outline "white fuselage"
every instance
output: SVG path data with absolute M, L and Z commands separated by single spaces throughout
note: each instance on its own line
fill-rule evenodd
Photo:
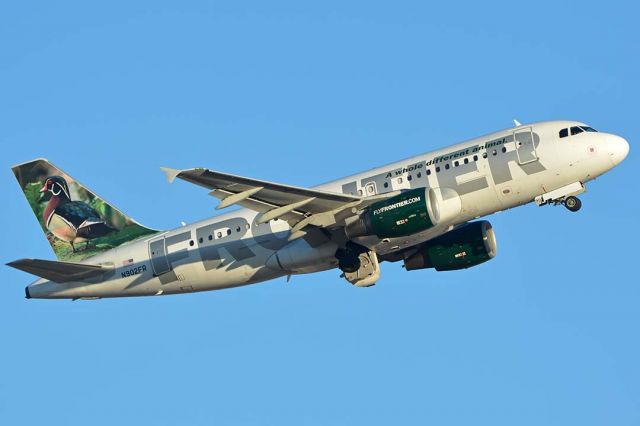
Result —
M 627 142 L 615 135 L 598 132 L 585 132 L 560 139 L 559 130 L 582 124 L 575 122 L 554 121 L 537 123 L 504 130 L 327 183 L 316 187 L 325 191 L 367 196 L 421 187 L 452 188 L 459 194 L 462 204 L 462 210 L 454 225 L 531 202 L 537 197 L 568 185 L 587 182 L 603 174 L 624 159 L 628 150 Z M 113 266 L 113 272 L 97 281 L 59 284 L 42 279 L 29 286 L 30 296 L 36 298 L 86 298 L 161 295 L 219 289 L 255 283 L 287 275 L 325 270 L 336 267 L 334 242 L 320 235 L 287 242 L 291 227 L 282 219 L 256 225 L 256 211 L 241 209 L 130 243 L 84 261 L 88 263 Z M 427 231 L 407 237 L 381 240 L 375 237 L 361 238 L 358 242 L 383 255 L 418 244 L 444 231 L 440 229 Z M 293 261 L 289 266 L 273 261 L 275 252 L 282 254 L 288 250 L 291 258 L 302 254 L 314 261 L 298 265 Z

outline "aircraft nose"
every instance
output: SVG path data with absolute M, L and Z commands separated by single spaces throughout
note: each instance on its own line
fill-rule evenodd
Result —
M 628 154 L 629 150 L 629 145 L 627 141 L 623 138 L 615 135 L 611 135 L 609 139 L 608 149 L 610 158 L 614 165 L 618 164 L 624 160 Z

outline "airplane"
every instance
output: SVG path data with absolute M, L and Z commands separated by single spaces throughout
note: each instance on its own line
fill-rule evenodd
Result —
M 584 123 L 572 121 L 546 121 L 523 125 L 515 120 L 513 127 L 310 188 L 281 184 L 219 172 L 205 168 L 162 169 L 170 183 L 178 179 L 206 188 L 208 194 L 221 200 L 216 209 L 241 206 L 236 210 L 168 231 L 155 230 L 139 224 L 45 159 L 37 159 L 12 167 L 14 173 L 58 260 L 24 258 L 7 265 L 40 277 L 25 288 L 26 298 L 87 300 L 116 297 L 165 295 L 231 288 L 299 274 L 306 274 L 338 268 L 346 281 L 357 287 L 371 287 L 381 278 L 381 262 L 403 262 L 406 271 L 426 269 L 453 271 L 473 267 L 494 258 L 498 252 L 493 226 L 481 217 L 533 202 L 539 205 L 562 205 L 574 213 L 582 207 L 578 195 L 586 190 L 585 184 L 613 168 L 626 158 L 630 146 L 621 136 L 597 131 Z

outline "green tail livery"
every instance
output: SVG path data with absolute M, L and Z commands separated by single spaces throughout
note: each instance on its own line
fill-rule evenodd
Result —
M 13 171 L 57 258 L 61 261 L 80 261 L 138 238 L 156 233 L 157 231 L 144 227 L 96 195 L 67 174 L 44 159 L 38 159 L 12 167 Z

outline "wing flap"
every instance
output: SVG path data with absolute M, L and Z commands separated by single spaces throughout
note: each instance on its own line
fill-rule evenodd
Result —
M 216 208 L 218 210 L 223 209 L 227 207 L 238 203 L 250 197 L 263 189 L 263 187 L 257 187 L 238 193 L 234 193 L 224 192 L 217 190 L 210 191 L 210 195 L 219 197 L 222 200 Z
M 42 278 L 59 283 L 63 283 L 84 280 L 102 275 L 113 270 L 114 266 L 94 265 L 37 259 L 20 259 L 15 261 L 7 263 L 7 265 Z

